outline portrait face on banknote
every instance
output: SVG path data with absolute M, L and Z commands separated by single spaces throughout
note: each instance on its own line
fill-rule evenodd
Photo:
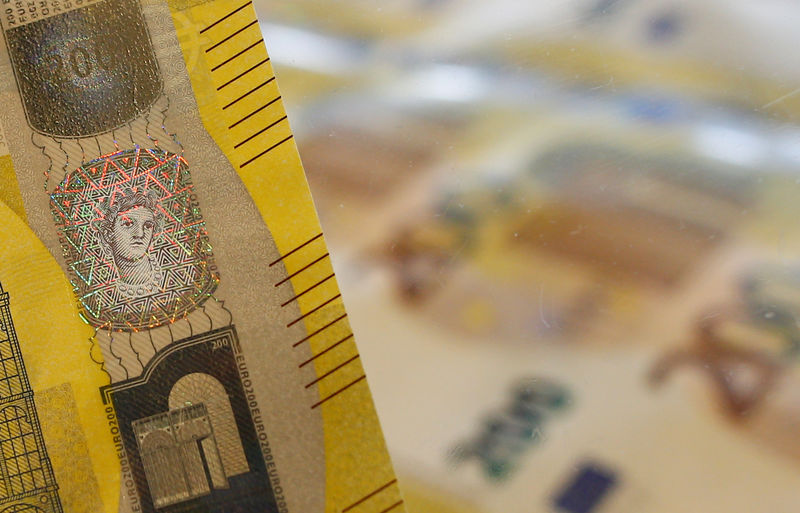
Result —
M 143 194 L 131 191 L 128 196 L 124 197 L 113 210 L 107 213 L 100 228 L 100 236 L 109 247 L 119 267 L 119 262 L 135 262 L 141 260 L 147 253 L 153 238 L 156 217 L 157 213 L 153 201 Z
M 105 249 L 110 255 L 119 276 L 117 286 L 123 294 L 132 297 L 154 292 L 157 288 L 162 277 L 158 263 L 150 254 L 158 213 L 154 194 L 147 195 L 137 191 L 127 190 L 125 195 L 107 212 L 97 226 L 99 238 Z
M 88 320 L 96 326 L 125 330 L 135 330 L 169 323 L 183 317 L 202 304 L 216 288 L 218 277 L 199 204 L 194 194 L 187 163 L 182 157 L 163 150 L 138 148 L 118 152 L 90 161 L 70 173 L 51 195 L 51 205 L 73 286 Z

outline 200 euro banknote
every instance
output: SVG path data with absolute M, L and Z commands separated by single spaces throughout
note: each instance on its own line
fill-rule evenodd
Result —
M 403 507 L 300 162 L 251 2 L 219 0 L 3 0 L 0 9 L 5 46 L 0 51 L 0 123 L 6 131 L 0 150 L 0 241 L 0 323 L 0 512 L 358 512 L 401 511 Z

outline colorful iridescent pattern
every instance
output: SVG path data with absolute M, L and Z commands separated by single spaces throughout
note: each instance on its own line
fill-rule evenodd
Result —
M 51 195 L 51 208 L 61 236 L 60 241 L 69 269 L 70 278 L 88 321 L 95 327 L 128 331 L 151 328 L 180 319 L 202 304 L 216 288 L 219 278 L 197 199 L 193 192 L 188 166 L 183 157 L 162 150 L 138 148 L 114 153 L 86 163 L 68 175 Z

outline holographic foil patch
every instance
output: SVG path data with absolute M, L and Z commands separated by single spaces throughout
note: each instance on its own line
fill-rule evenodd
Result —
M 88 321 L 95 327 L 127 331 L 152 328 L 182 318 L 202 304 L 217 287 L 219 278 L 198 201 L 193 192 L 188 166 L 183 157 L 158 149 L 136 149 L 113 153 L 86 163 L 69 174 L 51 195 L 51 207 L 60 235 L 60 241 L 69 270 L 69 276 Z

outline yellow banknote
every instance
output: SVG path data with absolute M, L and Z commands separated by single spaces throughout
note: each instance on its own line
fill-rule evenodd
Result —
M 251 1 L 47 0 L 37 2 L 7 1 L 1 5 L 5 47 L 0 52 L 0 115 L 1 235 L 0 358 L 0 512 L 390 512 L 404 508 L 284 108 Z

